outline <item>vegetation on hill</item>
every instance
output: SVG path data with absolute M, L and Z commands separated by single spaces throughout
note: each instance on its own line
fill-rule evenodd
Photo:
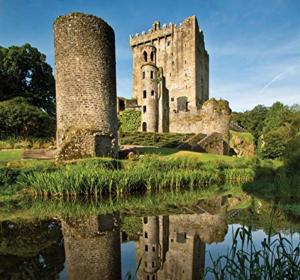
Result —
M 288 147 L 288 143 L 294 139 L 300 130 L 300 106 L 296 104 L 290 107 L 286 106 L 279 102 L 275 102 L 271 107 L 266 107 L 262 105 L 258 105 L 254 108 L 252 110 L 241 113 L 233 113 L 232 120 L 241 126 L 251 133 L 255 137 L 255 141 L 258 147 L 259 155 L 265 158 L 283 158 L 285 151 Z
M 28 44 L 21 46 L 13 46 L 8 48 L 0 47 L 0 138 L 4 139 L 8 137 L 20 137 L 24 138 L 31 137 L 45 137 L 54 136 L 55 132 L 55 82 L 51 66 L 46 63 L 46 56 Z

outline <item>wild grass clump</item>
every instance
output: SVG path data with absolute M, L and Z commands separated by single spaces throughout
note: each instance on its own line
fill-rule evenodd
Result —
M 213 261 L 212 267 L 206 268 L 206 276 L 212 276 L 216 279 L 268 279 L 272 280 L 281 279 L 299 279 L 300 275 L 300 242 L 293 244 L 293 242 L 279 233 L 271 237 L 270 236 L 264 239 L 261 243 L 261 248 L 257 248 L 251 232 L 251 228 L 242 227 L 237 229 L 233 237 L 233 243 L 227 255 L 220 257 Z
M 204 164 L 200 161 L 185 158 L 175 159 L 161 159 L 157 156 L 146 156 L 137 161 L 121 161 L 109 159 L 93 159 L 65 165 L 55 169 L 39 170 L 37 172 L 25 173 L 21 184 L 27 184 L 36 196 L 64 196 L 68 197 L 83 196 L 94 196 L 98 197 L 115 196 L 121 196 L 136 193 L 143 193 L 148 192 L 153 193 L 165 190 L 169 191 L 187 189 L 204 189 L 215 184 L 248 182 L 252 180 L 254 176 L 254 172 L 250 169 L 225 169 L 211 163 Z

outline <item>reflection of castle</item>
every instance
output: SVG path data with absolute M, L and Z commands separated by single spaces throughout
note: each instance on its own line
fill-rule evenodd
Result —
M 67 221 L 62 221 L 62 226 L 64 238 L 65 250 L 68 275 L 68 279 L 108 279 L 112 280 L 121 278 L 121 265 L 120 242 L 120 233 L 118 227 L 118 218 L 114 215 L 102 215 L 98 216 L 94 216 L 83 219 L 79 219 Z
M 161 279 L 200 279 L 202 273 L 205 267 L 205 242 L 210 242 L 217 239 L 224 238 L 227 228 L 223 214 L 212 215 L 207 213 L 202 214 L 176 215 L 143 217 L 143 234 L 137 244 L 137 261 L 141 261 L 138 273 L 138 279 L 152 280 Z

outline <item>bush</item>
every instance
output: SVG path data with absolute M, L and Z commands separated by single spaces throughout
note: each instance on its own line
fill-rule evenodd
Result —
M 284 153 L 284 159 L 285 165 L 287 170 L 291 172 L 300 172 L 300 134 L 297 134 L 296 136 L 289 141 L 288 142 L 286 145 L 286 149 Z
M 55 118 L 50 116 L 44 111 L 37 107 L 30 104 L 22 98 L 16 98 L 11 100 L 0 102 L 0 131 L 2 138 L 14 136 L 15 137 L 21 137 L 25 138 L 32 137 L 51 137 L 55 135 Z
M 137 110 L 133 109 L 127 109 L 125 110 L 120 112 L 118 117 L 119 123 L 119 130 L 122 132 L 132 132 L 136 131 L 140 128 L 141 122 L 141 112 Z

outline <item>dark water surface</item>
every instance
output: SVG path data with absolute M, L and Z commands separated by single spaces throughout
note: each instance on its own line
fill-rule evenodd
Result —
M 159 279 L 200 279 L 205 268 L 212 266 L 212 260 L 222 255 L 226 255 L 232 246 L 233 237 L 237 229 L 243 225 L 252 226 L 252 237 L 256 248 L 260 248 L 262 240 L 268 236 L 275 238 L 274 232 L 281 232 L 283 236 L 297 245 L 300 239 L 299 229 L 300 225 L 297 221 L 292 222 L 279 212 L 271 222 L 270 209 L 261 207 L 263 214 L 258 211 L 251 216 L 247 210 L 228 211 L 221 205 L 212 207 L 199 204 L 198 210 L 190 210 L 183 207 L 182 213 L 153 215 L 149 214 L 136 216 L 118 212 L 112 214 L 90 215 L 83 217 L 53 218 L 41 220 L 13 221 L 1 221 L 0 226 L 0 279 L 138 279 L 152 280 Z M 211 276 L 207 275 L 206 279 L 215 279 Z

